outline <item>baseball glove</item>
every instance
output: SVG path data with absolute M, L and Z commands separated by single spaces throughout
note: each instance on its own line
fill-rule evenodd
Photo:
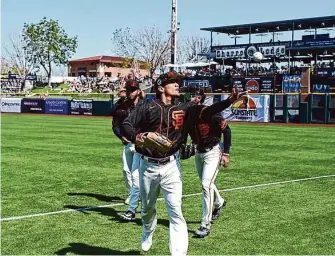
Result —
M 148 132 L 144 133 L 141 133 L 136 136 L 135 145 L 141 148 L 149 148 L 153 150 L 158 152 L 163 155 L 170 151 L 171 148 L 173 143 L 166 137 L 163 135 L 156 132 Z
M 181 160 L 185 160 L 193 156 L 194 154 L 195 156 L 195 146 L 194 144 L 190 144 L 188 145 L 184 145 L 180 148 L 179 152 L 180 158 Z

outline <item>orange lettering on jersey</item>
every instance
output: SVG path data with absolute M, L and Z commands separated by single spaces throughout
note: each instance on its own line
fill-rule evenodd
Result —
M 209 125 L 205 123 L 201 124 L 198 125 L 200 134 L 203 138 L 208 136 L 209 132 Z
M 185 113 L 183 110 L 176 110 L 178 111 L 173 111 L 172 113 L 172 117 L 173 121 L 172 123 L 175 130 L 178 130 L 183 124 Z

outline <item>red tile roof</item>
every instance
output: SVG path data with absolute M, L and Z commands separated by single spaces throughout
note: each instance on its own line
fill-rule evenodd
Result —
M 71 60 L 70 59 L 69 63 L 78 62 L 98 61 L 101 62 L 120 62 L 124 59 L 121 57 L 109 56 L 105 56 L 101 55 L 103 56 L 96 56 L 84 58 Z

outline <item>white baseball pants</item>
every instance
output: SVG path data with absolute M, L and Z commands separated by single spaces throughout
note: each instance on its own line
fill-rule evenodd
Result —
M 140 192 L 139 185 L 140 187 L 139 180 L 139 172 L 141 156 L 138 152 L 135 152 L 133 156 L 133 159 L 131 171 L 131 178 L 132 184 L 130 196 L 129 205 L 128 210 L 133 211 L 131 212 L 135 213 L 139 203 Z
M 218 198 L 219 193 L 214 183 L 220 167 L 221 150 L 218 144 L 213 149 L 207 152 L 203 153 L 196 152 L 195 157 L 195 163 L 198 174 L 201 182 L 202 188 L 202 212 L 203 210 L 201 225 L 207 228 L 210 228 L 212 216 L 214 199 L 214 194 Z M 219 198 L 216 199 L 216 204 L 218 204 Z
M 122 158 L 122 162 L 123 174 L 124 180 L 128 194 L 132 193 L 131 192 L 132 182 L 131 172 L 133 163 L 133 158 L 135 151 L 135 145 L 130 143 L 124 146 L 124 148 Z
M 188 232 L 186 222 L 183 216 L 181 207 L 182 203 L 182 179 L 180 163 L 177 155 L 170 157 L 171 161 L 165 164 L 158 164 L 149 162 L 146 158 L 140 160 L 140 187 L 142 203 L 142 213 L 143 231 L 147 234 L 153 233 L 157 225 L 156 206 L 156 202 L 161 189 L 164 197 L 170 224 L 169 225 L 169 246 L 171 255 L 186 255 L 188 248 Z

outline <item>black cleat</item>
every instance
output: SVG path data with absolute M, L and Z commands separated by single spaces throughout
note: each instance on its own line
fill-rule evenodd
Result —
M 210 233 L 210 229 L 209 229 L 205 227 L 201 226 L 198 230 L 195 231 L 195 235 L 199 238 L 203 238 L 209 235 Z
M 125 221 L 134 221 L 135 219 L 135 213 L 131 212 L 133 211 L 127 210 L 125 213 L 120 216 L 121 219 Z
M 222 205 L 220 207 L 216 207 L 214 210 L 212 214 L 212 221 L 217 220 L 219 217 L 221 213 L 221 211 L 226 205 L 226 201 L 224 201 Z

